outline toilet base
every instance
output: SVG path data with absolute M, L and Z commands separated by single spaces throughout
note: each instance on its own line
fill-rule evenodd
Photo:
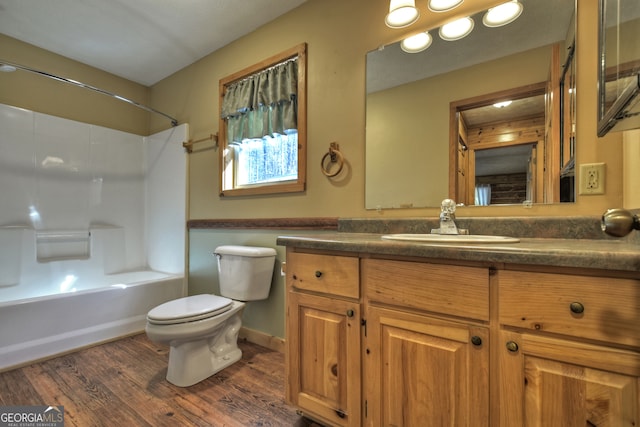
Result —
M 195 384 L 213 375 L 241 359 L 242 351 L 236 346 L 241 323 L 240 313 L 236 313 L 226 321 L 222 330 L 214 336 L 196 340 L 183 342 L 171 342 L 170 347 L 168 369 L 166 379 L 171 383 L 180 387 L 187 387 Z

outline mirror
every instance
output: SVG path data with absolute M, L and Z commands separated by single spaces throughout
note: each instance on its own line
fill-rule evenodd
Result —
M 640 3 L 636 0 L 600 0 L 599 7 L 600 18 L 599 31 L 599 55 L 600 59 L 599 78 L 598 135 L 603 136 L 611 130 L 617 131 L 640 128 Z
M 450 160 L 456 155 L 455 144 L 449 143 L 456 130 L 454 105 L 467 111 L 468 116 L 474 113 L 470 110 L 488 105 L 487 100 L 493 96 L 499 98 L 522 88 L 544 85 L 543 95 L 549 91 L 547 84 L 552 74 L 560 81 L 566 69 L 571 70 L 565 79 L 567 95 L 576 76 L 569 53 L 575 39 L 575 6 L 573 1 L 542 0 L 520 0 L 524 7 L 522 14 L 516 21 L 503 27 L 489 28 L 482 25 L 482 13 L 473 16 L 475 27 L 468 37 L 455 41 L 444 41 L 439 38 L 436 29 L 429 30 L 434 40 L 429 48 L 415 55 L 402 52 L 398 42 L 367 53 L 366 147 L 365 208 L 370 209 L 424 207 L 439 207 L 442 199 L 450 197 L 455 188 L 457 171 L 450 167 Z M 540 192 L 554 188 L 556 195 L 531 200 L 542 203 L 560 201 L 561 173 L 565 167 L 565 175 L 571 175 L 571 166 L 575 144 L 570 132 L 566 132 L 567 148 L 562 150 L 560 126 L 552 127 L 557 135 L 548 134 L 551 114 L 560 121 L 561 111 L 572 110 L 543 101 L 544 121 L 542 140 L 555 139 L 555 147 L 537 159 L 548 158 L 552 161 L 555 177 L 541 177 Z M 533 145 L 539 142 L 531 140 L 521 147 L 503 151 L 488 151 L 478 156 L 491 158 L 491 163 L 506 163 L 511 159 L 530 156 Z M 567 130 L 575 129 L 575 120 L 571 118 L 565 121 Z M 479 170 L 488 170 L 484 159 Z M 492 117 L 493 121 L 514 120 Z

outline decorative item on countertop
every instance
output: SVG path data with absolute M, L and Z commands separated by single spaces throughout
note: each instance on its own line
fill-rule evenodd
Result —
M 616 237 L 624 237 L 634 230 L 640 230 L 640 220 L 638 216 L 627 210 L 623 209 L 608 209 L 603 215 L 601 221 L 601 229 L 607 234 Z
M 344 164 L 344 159 L 343 155 L 339 150 L 339 144 L 333 141 L 330 145 L 329 150 L 323 157 L 321 161 L 321 169 L 324 175 L 328 177 L 333 177 L 337 175 L 342 171 Z M 332 163 L 338 163 L 336 171 L 332 172 L 329 170 Z M 325 166 L 325 162 L 328 157 L 330 161 Z

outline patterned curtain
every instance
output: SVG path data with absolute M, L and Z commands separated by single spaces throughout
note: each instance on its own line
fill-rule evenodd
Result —
M 227 122 L 227 143 L 241 143 L 243 139 L 260 138 L 266 135 L 283 134 L 288 130 L 297 128 L 297 76 L 298 64 L 297 58 L 288 60 L 227 86 L 223 99 L 221 115 Z

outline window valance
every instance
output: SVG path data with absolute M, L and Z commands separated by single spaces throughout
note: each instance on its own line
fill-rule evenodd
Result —
M 276 133 L 284 134 L 287 129 L 297 129 L 297 109 L 298 67 L 297 58 L 294 58 L 246 77 L 225 87 L 221 110 L 221 117 L 227 121 L 227 140 L 231 143 L 238 143 L 247 138 L 258 138 Z

